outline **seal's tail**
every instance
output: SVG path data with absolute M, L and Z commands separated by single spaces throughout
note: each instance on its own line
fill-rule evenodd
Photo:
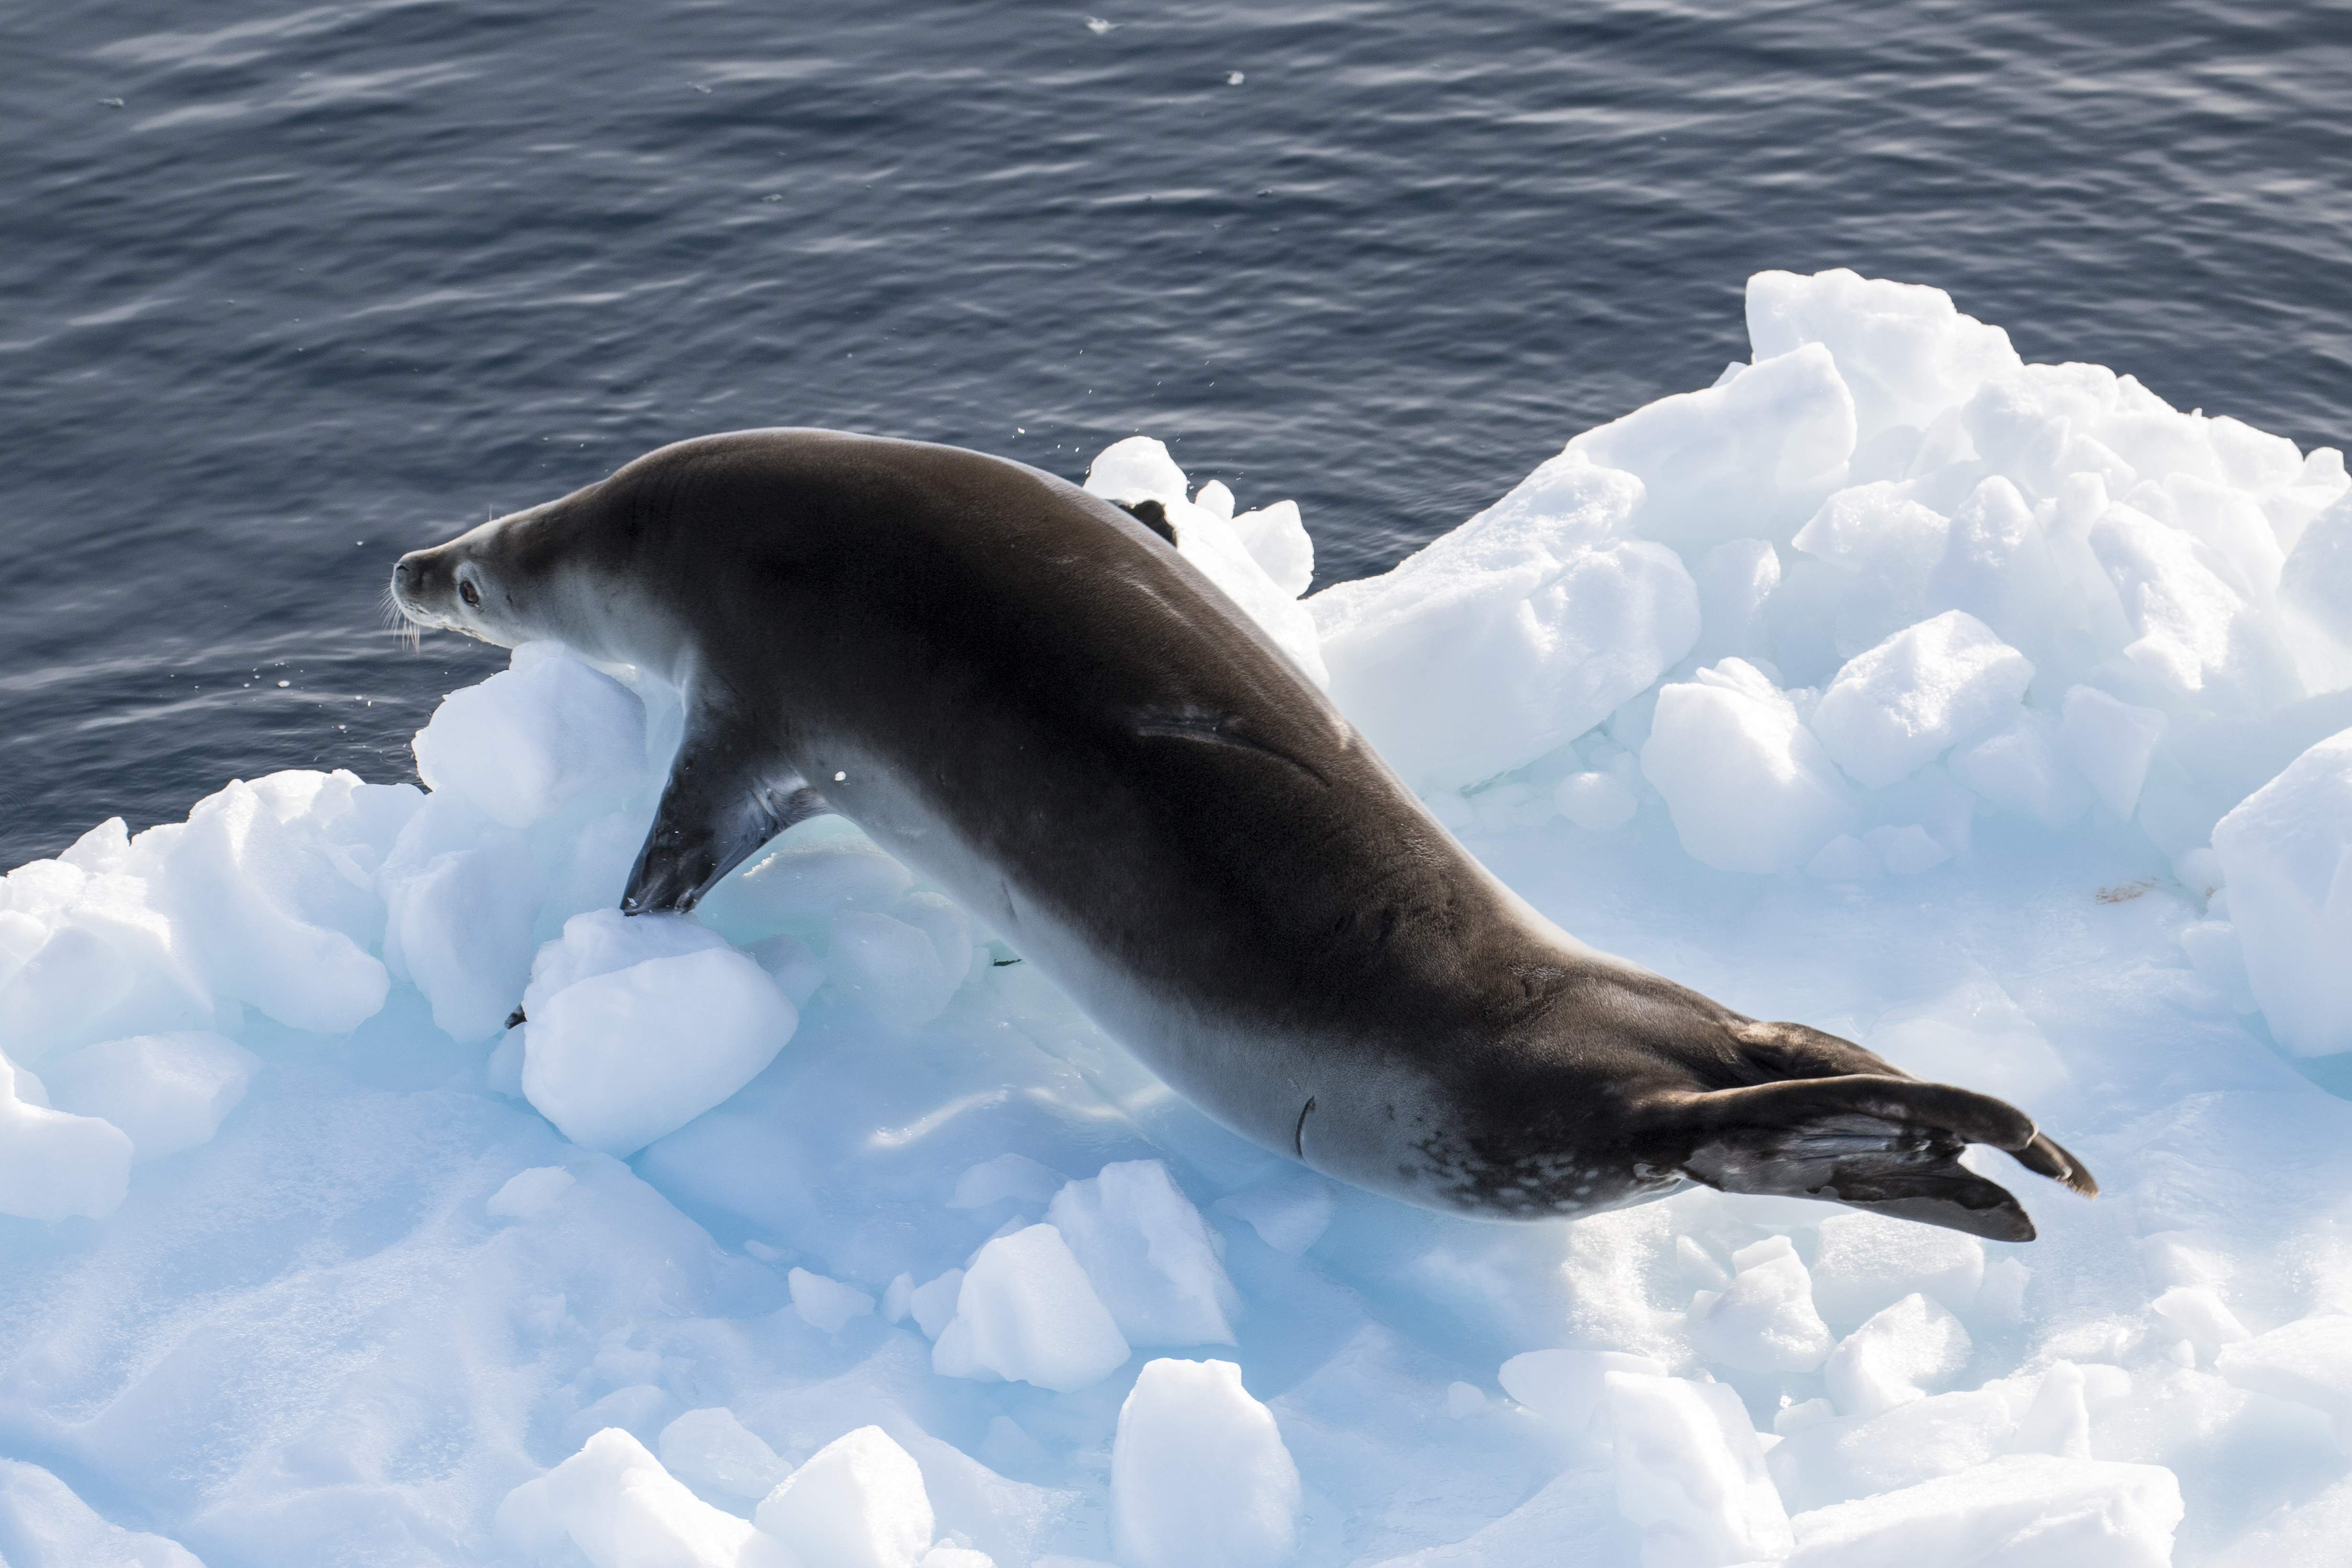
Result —
M 2036 1235 L 2032 1222 L 2011 1193 L 1960 1165 L 1959 1155 L 1970 1142 L 2002 1148 L 2027 1168 L 2094 1197 L 2097 1184 L 2072 1155 L 2037 1130 L 2029 1117 L 2001 1100 L 1950 1086 L 1923 1082 L 1889 1071 L 1800 1079 L 1694 1094 L 1676 1107 L 1676 1121 L 1696 1132 L 1684 1170 L 1694 1178 L 1725 1191 L 1814 1197 L 1951 1228 L 1990 1239 L 2026 1242 Z

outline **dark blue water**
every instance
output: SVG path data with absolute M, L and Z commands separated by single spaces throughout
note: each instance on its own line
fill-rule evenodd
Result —
M 1101 445 L 1140 429 L 1169 440 L 1195 479 L 1226 478 L 1245 505 L 1298 498 L 1328 581 L 1377 570 L 1491 499 L 1580 428 L 1712 378 L 1744 348 L 1739 289 L 1752 269 L 1838 266 L 1941 286 L 2038 359 L 2090 358 L 2136 372 L 2162 395 L 2318 445 L 2352 435 L 2352 8 L 2344 4 L 1323 5 L 1105 5 L 1108 31 L 1062 6 L 394 0 L 313 5 L 122 0 L 0 9 L 0 866 L 54 851 L 106 815 L 165 821 L 229 777 L 305 764 L 406 777 L 405 741 L 443 691 L 494 669 L 503 656 L 444 637 L 407 654 L 379 628 L 378 594 L 398 552 L 591 480 L 655 444 L 721 427 L 812 423 L 971 445 L 1075 476 Z

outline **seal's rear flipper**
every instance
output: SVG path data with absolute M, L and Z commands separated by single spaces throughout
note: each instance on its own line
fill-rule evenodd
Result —
M 1682 1168 L 1692 1177 L 1724 1191 L 1820 1198 L 2004 1241 L 2032 1240 L 2035 1228 L 2011 1194 L 1959 1164 L 1959 1154 L 1973 1142 L 2008 1150 L 2029 1168 L 2092 1196 L 2097 1185 L 2065 1150 L 2039 1133 L 2029 1118 L 2002 1101 L 1958 1089 L 1892 1076 L 1852 1075 L 1786 1081 L 1694 1095 L 1675 1106 L 1673 1120 L 1692 1130 L 1693 1143 Z

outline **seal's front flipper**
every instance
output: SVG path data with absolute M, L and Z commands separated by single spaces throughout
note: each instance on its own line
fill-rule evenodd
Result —
M 2032 1240 L 2035 1228 L 2011 1194 L 1958 1163 L 1969 1143 L 1988 1143 L 2011 1152 L 2029 1167 L 2090 1195 L 2096 1184 L 2063 1149 L 2039 1133 L 2029 1118 L 2006 1103 L 1971 1091 L 1888 1075 L 1856 1075 L 1786 1081 L 1692 1095 L 1675 1101 L 1668 1118 L 1691 1139 L 1682 1168 L 1694 1178 L 1724 1191 L 1820 1198 L 2004 1241 Z
M 832 811 L 831 805 L 795 775 L 776 777 L 772 757 L 732 741 L 722 725 L 691 725 L 673 767 L 651 829 L 632 870 L 620 907 L 628 914 L 689 911 L 712 887 L 765 843 L 799 821 Z

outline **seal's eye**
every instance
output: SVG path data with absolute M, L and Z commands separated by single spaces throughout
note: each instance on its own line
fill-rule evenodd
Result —
M 478 607 L 480 604 L 480 595 L 472 582 L 465 581 L 459 584 L 459 594 L 468 606 Z

